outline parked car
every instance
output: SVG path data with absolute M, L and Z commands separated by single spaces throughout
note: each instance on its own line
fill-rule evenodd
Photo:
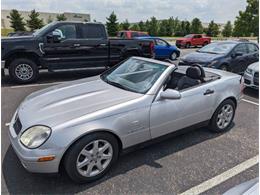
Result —
M 126 31 L 120 31 L 117 33 L 117 37 L 119 38 L 130 39 L 137 37 L 143 37 L 148 36 L 149 38 L 149 36 L 148 32 L 134 31 L 128 30 L 124 30 Z
M 240 75 L 214 69 L 203 68 L 200 66 L 178 67 L 171 63 L 140 57 L 132 57 L 108 70 L 101 75 L 89 80 L 89 78 L 78 80 L 55 86 L 33 93 L 24 99 L 16 111 L 10 123 L 9 132 L 11 144 L 25 168 L 31 172 L 48 173 L 54 173 L 60 170 L 60 166 L 64 166 L 67 173 L 73 180 L 80 183 L 93 181 L 103 176 L 117 159 L 120 152 L 128 148 L 154 139 L 181 129 L 196 125 L 196 127 L 207 125 L 209 129 L 215 132 L 224 132 L 230 128 L 241 93 L 243 83 Z
M 249 65 L 244 74 L 244 78 L 245 86 L 257 89 L 259 88 L 259 62 L 256 62 L 254 63 L 250 65 Z
M 226 41 L 222 42 L 218 42 L 212 43 L 196 51 L 191 53 L 184 56 L 180 59 L 179 65 L 185 65 L 197 63 L 205 67 L 209 67 L 229 71 L 236 73 L 242 74 L 247 69 L 248 65 L 259 60 L 259 49 L 257 44 L 251 42 L 237 41 Z
M 39 74 L 39 69 L 47 69 L 51 72 L 61 70 L 79 69 L 79 70 L 91 68 L 103 68 L 107 66 L 111 66 L 131 56 L 141 56 L 150 58 L 154 56 L 154 41 L 146 40 L 114 39 L 109 39 L 104 25 L 99 23 L 69 22 L 53 22 L 36 31 L 32 36 L 12 37 L 2 39 L 2 68 L 9 69 L 9 73 L 12 79 L 19 83 L 26 83 L 36 81 Z
M 158 59 L 165 59 L 176 60 L 180 55 L 180 51 L 176 46 L 172 45 L 165 40 L 161 38 L 157 37 L 138 37 L 138 39 L 144 39 L 153 40 L 155 44 L 154 48 L 155 54 L 155 58 Z
M 230 189 L 222 195 L 259 195 L 259 178 L 257 178 L 259 177 L 255 178 L 251 180 L 244 182 Z
M 180 48 L 181 47 L 190 48 L 192 46 L 204 46 L 210 43 L 211 43 L 211 38 L 206 36 L 202 34 L 191 34 L 187 35 L 183 38 L 178 38 L 176 41 L 176 46 Z

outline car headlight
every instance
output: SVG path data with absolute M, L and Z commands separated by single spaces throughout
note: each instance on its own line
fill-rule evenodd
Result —
M 51 133 L 51 129 L 49 127 L 45 126 L 37 125 L 39 126 L 35 126 L 31 127 L 24 132 L 23 133 L 20 138 L 21 143 L 26 147 L 30 149 L 33 149 L 38 147 L 42 145 L 49 137 Z
M 247 73 L 252 74 L 253 72 L 253 70 L 249 68 L 247 68 L 246 71 Z
M 215 60 L 211 62 L 208 64 L 208 67 L 213 67 L 218 61 L 219 60 Z

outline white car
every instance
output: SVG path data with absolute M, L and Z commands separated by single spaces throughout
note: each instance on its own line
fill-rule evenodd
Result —
M 254 63 L 250 65 L 249 65 L 244 74 L 244 78 L 245 86 L 257 89 L 259 88 L 259 62 L 256 62 Z

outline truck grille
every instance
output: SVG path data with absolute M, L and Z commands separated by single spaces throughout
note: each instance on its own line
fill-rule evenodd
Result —
M 253 80 L 254 81 L 254 85 L 260 86 L 259 85 L 259 72 L 255 72 Z
M 17 117 L 15 122 L 13 126 L 14 129 L 17 135 L 18 135 L 22 128 L 22 125 L 20 121 L 19 117 Z

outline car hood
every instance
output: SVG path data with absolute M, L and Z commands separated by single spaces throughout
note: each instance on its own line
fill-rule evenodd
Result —
M 23 126 L 28 127 L 39 124 L 46 125 L 52 127 L 54 127 L 68 121 L 76 119 L 103 109 L 111 107 L 143 96 L 142 94 L 135 93 L 124 90 L 110 85 L 96 77 L 93 81 L 80 80 L 67 84 L 59 85 L 36 92 L 28 96 L 20 106 L 18 112 L 18 114 Z
M 259 71 L 259 62 L 256 62 L 250 65 L 249 65 L 248 69 L 249 68 L 255 71 Z
M 185 61 L 186 62 L 196 63 L 199 62 L 210 62 L 216 59 L 225 56 L 222 54 L 216 54 L 206 53 L 198 52 L 194 52 L 189 54 L 188 54 L 182 57 L 181 60 Z
M 6 43 L 20 41 L 28 41 L 33 40 L 37 37 L 33 36 L 17 36 L 15 37 L 5 37 L 1 39 L 2 44 L 3 43 Z

